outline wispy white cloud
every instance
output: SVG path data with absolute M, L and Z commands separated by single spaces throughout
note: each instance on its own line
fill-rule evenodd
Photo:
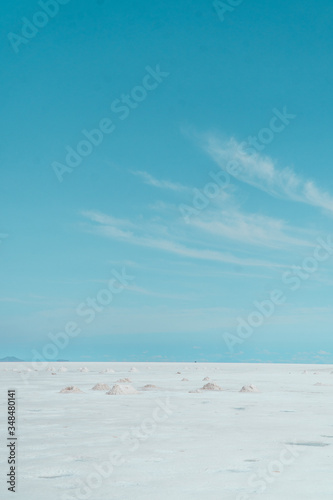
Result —
M 227 193 L 221 190 L 220 196 L 210 202 L 209 206 L 191 217 L 187 227 L 187 234 L 189 226 L 196 230 L 211 234 L 221 241 L 221 238 L 232 240 L 241 244 L 288 250 L 292 247 L 314 247 L 315 235 L 295 227 L 289 226 L 285 221 L 264 215 L 252 213 L 242 213 L 238 207 L 236 187 Z M 176 225 L 179 218 L 179 208 L 169 203 L 159 201 L 149 207 L 155 212 L 163 212 L 164 216 L 170 216 Z M 274 165 L 269 161 L 263 161 L 259 160 L 259 165 L 255 165 L 258 172 L 264 172 L 264 176 L 274 179 Z M 154 185 L 162 186 L 166 181 L 154 179 Z M 228 158 L 235 160 L 235 154 L 228 151 Z M 252 158 L 247 156 L 242 154 L 241 158 L 244 162 Z M 150 174 L 139 172 L 151 179 Z M 182 185 L 183 190 L 189 189 Z M 309 235 L 312 241 L 308 241 Z M 212 138 L 209 139 L 215 144 Z M 119 227 L 118 223 L 113 224 Z M 173 186 L 176 184 L 169 183 Z
M 203 231 L 217 237 L 221 240 L 221 237 L 246 245 L 253 245 L 263 247 L 290 250 L 291 247 L 314 247 L 315 235 L 311 235 L 311 242 L 307 238 L 310 233 L 288 225 L 285 221 L 264 215 L 252 213 L 246 214 L 240 211 L 235 200 L 235 191 L 226 193 L 221 189 L 221 196 L 225 194 L 220 204 L 220 196 L 213 200 L 208 208 L 199 212 L 197 216 L 192 216 L 189 225 L 198 230 Z M 270 159 L 257 156 L 254 158 L 242 152 L 239 144 L 233 138 L 224 144 L 224 148 L 215 137 L 209 136 L 205 144 L 208 151 L 221 166 L 225 167 L 227 161 L 237 161 L 243 168 L 240 178 L 245 182 L 245 177 L 251 172 L 252 177 L 248 182 L 253 184 L 257 181 L 259 187 L 259 179 L 265 179 L 270 188 L 271 195 L 282 196 L 278 191 L 278 187 L 285 188 L 285 197 L 288 193 L 296 199 L 297 187 L 301 182 L 292 171 L 287 169 L 280 175 Z M 181 191 L 190 192 L 191 188 L 154 178 L 146 172 L 133 172 L 143 177 L 146 182 L 155 186 Z M 165 215 L 176 216 L 179 212 L 174 205 L 160 201 L 149 207 L 155 211 L 163 211 Z M 314 185 L 309 182 L 305 186 L 309 200 L 319 198 L 320 194 Z M 261 186 L 261 189 L 269 190 L 267 186 Z M 247 164 L 247 171 L 245 171 L 243 164 Z
M 124 221 L 125 229 L 120 228 L 122 222 L 113 218 L 109 218 L 109 216 L 98 213 L 97 215 L 92 211 L 86 211 L 82 214 L 91 221 L 97 223 L 90 226 L 89 230 L 94 233 L 98 234 L 125 242 L 129 244 L 138 245 L 171 253 L 190 258 L 220 262 L 244 266 L 275 267 L 285 267 L 282 265 L 263 260 L 239 257 L 231 253 L 222 252 L 205 248 L 202 249 L 190 247 L 178 242 L 156 236 L 156 234 L 146 234 L 147 228 L 136 226 L 136 231 L 126 230 L 126 227 L 134 227 L 134 224 L 129 221 Z M 153 229 L 149 227 L 150 232 Z M 110 223 L 106 222 L 110 219 Z
M 174 191 L 183 192 L 189 190 L 189 188 L 179 183 L 176 183 L 165 180 L 160 180 L 152 176 L 152 175 L 145 171 L 135 171 L 131 170 L 131 173 L 136 176 L 138 176 L 142 179 L 144 183 L 158 188 L 171 190 Z
M 103 213 L 98 211 L 86 210 L 88 211 L 82 211 L 81 214 L 86 217 L 95 222 L 99 223 L 99 224 L 108 226 L 111 225 L 116 227 L 119 226 L 126 227 L 130 227 L 134 228 L 135 226 L 132 222 L 126 219 L 120 219 Z
M 207 214 L 191 219 L 190 224 L 195 227 L 216 236 L 227 238 L 241 243 L 254 245 L 262 247 L 286 249 L 290 250 L 292 246 L 301 247 L 312 247 L 316 244 L 308 241 L 302 237 L 302 232 L 298 228 L 290 227 L 282 220 L 275 219 L 270 217 L 256 214 L 244 214 L 237 210 L 231 209 L 232 210 L 214 211 L 209 211 Z
M 304 179 L 299 175 L 295 173 L 293 169 L 288 167 L 279 169 L 271 158 L 262 154 L 251 155 L 245 152 L 242 148 L 242 144 L 237 142 L 234 138 L 227 140 L 220 140 L 216 135 L 208 134 L 202 144 L 205 150 L 221 168 L 225 169 L 228 162 L 233 161 L 237 163 L 241 168 L 237 178 L 242 181 L 274 196 L 318 207 L 333 213 L 333 196 L 316 185 L 314 181 L 309 179 Z
M 0 302 L 13 303 L 17 303 L 26 304 L 30 303 L 30 301 L 22 300 L 17 298 L 7 297 L 2 297 L 1 299 L 0 297 Z

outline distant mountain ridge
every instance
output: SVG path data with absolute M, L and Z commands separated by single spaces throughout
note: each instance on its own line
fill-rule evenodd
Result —
M 20 359 L 12 356 L 10 356 L 0 359 L 0 362 L 20 362 L 24 361 Z
M 15 357 L 13 356 L 8 356 L 4 358 L 2 358 L 1 357 L 0 362 L 27 362 L 23 360 Z M 62 359 L 58 359 L 51 362 L 69 362 L 69 360 Z

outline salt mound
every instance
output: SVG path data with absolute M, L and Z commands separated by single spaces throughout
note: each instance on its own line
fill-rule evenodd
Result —
M 82 392 L 78 387 L 74 386 L 68 386 L 60 391 L 60 393 L 66 393 L 64 394 L 73 393 L 82 393 Z
M 143 390 L 147 391 L 150 390 L 159 389 L 156 385 L 150 384 L 148 384 L 144 386 L 143 389 Z
M 251 384 L 252 385 L 244 386 L 243 386 L 241 390 L 238 392 L 247 393 L 258 393 L 260 392 L 257 387 Z
M 189 379 L 185 378 L 184 378 L 180 381 L 189 381 Z
M 92 388 L 92 390 L 101 391 L 105 391 L 110 390 L 110 386 L 106 384 L 98 383 Z
M 181 374 L 181 372 L 177 372 L 177 374 Z
M 108 395 L 118 395 L 133 394 L 137 394 L 138 392 L 132 386 L 128 385 L 123 385 L 121 386 L 116 384 L 116 385 L 113 386 L 111 390 L 106 393 Z
M 208 377 L 206 377 L 202 380 L 204 381 L 208 381 L 211 379 Z
M 116 384 L 117 383 L 130 383 L 132 382 L 131 379 L 128 378 L 125 378 L 121 379 L 117 380 Z
M 67 372 L 67 368 L 62 366 L 63 367 L 60 367 L 58 371 L 61 373 Z
M 113 369 L 109 368 L 107 369 L 105 369 L 100 372 L 101 373 L 115 373 L 115 371 Z
M 206 383 L 202 388 L 202 390 L 211 391 L 223 391 L 223 389 L 221 387 L 214 383 Z
M 128 371 L 134 373 L 138 373 L 139 371 L 137 368 L 133 367 Z
M 85 373 L 89 372 L 89 369 L 86 367 L 81 367 L 79 370 L 80 372 Z

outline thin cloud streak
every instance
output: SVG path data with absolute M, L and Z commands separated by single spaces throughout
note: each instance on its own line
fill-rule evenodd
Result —
M 132 231 L 127 231 L 109 224 L 108 226 L 105 222 L 110 217 L 106 216 L 102 218 L 100 213 L 97 219 L 92 211 L 83 212 L 84 216 L 94 222 L 98 221 L 98 225 L 91 225 L 89 229 L 93 233 L 112 238 L 121 241 L 125 241 L 130 244 L 152 248 L 186 257 L 202 260 L 206 260 L 244 266 L 253 266 L 275 268 L 285 267 L 284 265 L 278 264 L 263 260 L 251 259 L 237 257 L 229 253 L 224 253 L 214 250 L 193 248 L 168 240 L 159 238 L 155 238 L 151 236 L 138 236 Z M 116 223 L 119 225 L 119 221 Z
M 253 214 L 244 214 L 238 211 L 226 211 L 215 211 L 204 218 L 202 217 L 194 218 L 188 223 L 201 230 L 212 234 L 216 236 L 227 238 L 245 244 L 249 244 L 262 247 L 290 250 L 290 246 L 303 247 L 314 247 L 315 243 L 287 235 L 286 231 L 296 235 L 298 231 L 296 228 L 289 227 L 281 220 L 274 219 L 270 217 Z
M 174 191 L 182 192 L 186 191 L 190 189 L 188 187 L 178 183 L 174 183 L 166 180 L 161 180 L 157 179 L 147 172 L 145 171 L 135 171 L 131 170 L 132 174 L 141 178 L 145 184 L 147 184 L 158 188 L 171 190 Z
M 205 139 L 204 145 L 204 149 L 217 164 L 224 169 L 229 161 L 236 162 L 241 168 L 239 174 L 237 174 L 237 179 L 269 194 L 276 197 L 307 204 L 333 212 L 333 197 L 327 192 L 317 187 L 314 181 L 304 179 L 294 172 L 292 168 L 288 167 L 282 169 L 278 169 L 273 161 L 270 157 L 259 154 L 251 155 L 242 150 L 242 145 L 233 138 L 227 141 L 220 140 L 215 136 L 208 134 Z

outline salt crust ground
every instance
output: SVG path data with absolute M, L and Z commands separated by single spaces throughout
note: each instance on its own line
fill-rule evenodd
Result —
M 88 496 L 92 500 L 168 500 L 171 496 L 175 500 L 265 499 L 270 500 L 328 500 L 333 498 L 332 474 L 333 452 L 333 366 L 292 365 L 149 363 L 90 363 L 86 372 L 82 363 L 52 363 L 52 371 L 34 372 L 30 364 L 0 363 L 1 421 L 6 420 L 6 391 L 14 387 L 17 392 L 18 440 L 18 489 L 15 500 L 57 500 L 67 493 L 75 496 L 75 491 L 96 467 L 109 458 L 109 453 L 118 450 L 123 454 L 125 462 L 114 469 L 113 474 Z M 139 393 L 107 396 L 105 391 L 91 390 L 97 383 L 104 383 L 111 387 L 129 385 L 115 383 L 120 377 L 125 379 L 133 366 L 139 371 L 131 371 L 132 385 Z M 168 397 L 173 409 L 164 421 L 158 422 L 151 435 L 142 434 L 142 424 L 152 419 L 159 402 L 165 402 Z M 7 471 L 6 446 L 0 448 L 0 499 L 13 498 L 13 494 L 6 491 L 4 481 Z M 124 433 L 140 430 L 142 437 L 136 451 L 129 451 L 129 444 L 120 440 Z M 193 392 L 201 388 L 206 376 L 224 390 Z M 287 447 L 293 451 L 292 460 L 281 468 L 281 458 Z M 266 473 L 265 489 L 261 494 L 257 484 L 260 471 Z M 260 392 L 240 393 L 241 387 L 255 385 Z M 63 394 L 60 390 L 71 385 L 83 392 Z M 6 442 L 6 429 L 3 424 L 0 428 L 0 442 Z M 186 373 L 187 383 L 181 381 L 180 373 Z M 148 384 L 157 386 L 146 391 L 142 390 Z M 28 383 L 24 384 L 23 376 L 28 377 Z M 68 371 L 59 370 L 63 365 Z

